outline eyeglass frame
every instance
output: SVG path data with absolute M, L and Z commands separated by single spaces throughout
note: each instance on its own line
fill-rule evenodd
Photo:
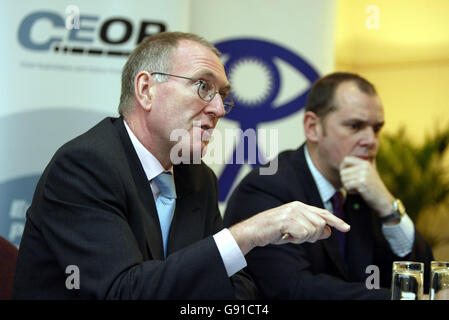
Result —
M 175 77 L 192 81 L 196 82 L 200 82 L 200 84 L 206 83 L 212 85 L 214 89 L 214 93 L 210 99 L 211 100 L 208 100 L 200 95 L 200 86 L 198 86 L 197 93 L 200 98 L 201 99 L 206 102 L 211 102 L 215 97 L 217 93 L 219 93 L 215 84 L 215 83 L 211 82 L 207 80 L 191 78 L 183 76 L 176 75 L 160 72 L 151 72 L 150 75 L 161 75 Z M 235 106 L 234 102 L 232 98 L 227 98 L 231 100 L 231 102 L 225 102 L 223 97 L 222 97 L 225 113 L 225 114 L 229 114 L 229 113 Z

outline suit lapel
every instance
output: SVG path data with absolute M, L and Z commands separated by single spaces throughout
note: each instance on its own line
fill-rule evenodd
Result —
M 113 123 L 116 128 L 125 151 L 131 173 L 135 183 L 139 198 L 144 208 L 144 213 L 141 218 L 144 222 L 143 235 L 136 235 L 136 237 L 142 237 L 138 240 L 139 244 L 146 243 L 151 255 L 154 259 L 161 260 L 164 258 L 162 237 L 161 230 L 156 208 L 149 181 L 147 181 L 145 173 L 127 132 L 122 118 L 118 118 Z
M 297 173 L 305 187 L 304 188 L 304 194 L 306 203 L 316 207 L 325 208 L 315 182 L 307 164 L 305 157 L 304 145 L 303 144 L 296 154 L 296 158 L 294 160 L 296 163 L 296 167 Z M 347 277 L 348 272 L 347 265 L 341 253 L 338 241 L 334 232 L 331 235 L 328 239 L 318 241 L 315 245 L 321 245 L 324 247 L 324 251 L 328 254 L 330 258 L 335 264 L 342 276 Z

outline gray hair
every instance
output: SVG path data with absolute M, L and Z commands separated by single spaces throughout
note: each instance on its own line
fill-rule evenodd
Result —
M 196 42 L 208 48 L 218 56 L 221 54 L 214 45 L 203 38 L 194 34 L 178 32 L 163 32 L 149 37 L 142 41 L 131 53 L 122 71 L 121 84 L 121 90 L 120 103 L 118 109 L 119 114 L 125 117 L 131 110 L 133 106 L 131 100 L 134 96 L 134 80 L 138 73 L 144 70 L 151 72 L 157 72 L 170 73 L 172 66 L 172 57 L 181 40 L 188 40 Z M 167 77 L 160 75 L 155 75 L 155 80 L 161 82 L 166 81 Z

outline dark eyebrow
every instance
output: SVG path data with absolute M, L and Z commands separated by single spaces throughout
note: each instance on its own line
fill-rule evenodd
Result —
M 342 121 L 344 124 L 361 123 L 367 123 L 367 121 L 363 119 L 357 118 L 351 118 L 349 119 L 345 119 Z
M 343 122 L 344 123 L 346 124 L 351 123 L 357 122 L 360 123 L 368 124 L 370 122 L 368 121 L 360 118 L 354 117 L 355 118 L 344 119 Z M 382 126 L 386 123 L 383 121 L 379 121 L 381 122 L 376 122 L 372 125 L 381 126 Z

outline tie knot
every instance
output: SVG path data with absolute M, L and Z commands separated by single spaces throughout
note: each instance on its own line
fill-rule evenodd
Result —
M 164 172 L 154 178 L 154 180 L 159 189 L 161 196 L 172 199 L 176 199 L 176 193 L 175 189 L 174 178 L 172 174 Z
M 337 190 L 331 199 L 334 210 L 334 215 L 335 213 L 338 217 L 341 214 L 343 205 L 343 196 L 342 192 Z

